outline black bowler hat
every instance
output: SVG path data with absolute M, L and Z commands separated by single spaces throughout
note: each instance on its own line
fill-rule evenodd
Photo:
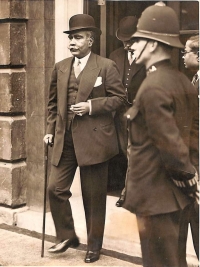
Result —
M 138 19 L 134 16 L 129 16 L 122 18 L 119 23 L 119 27 L 116 32 L 116 36 L 119 40 L 123 41 L 127 41 L 130 40 L 132 35 L 136 32 L 136 28 L 138 21 Z
M 95 22 L 93 17 L 87 14 L 79 14 L 72 16 L 69 21 L 69 30 L 65 31 L 64 32 L 64 33 L 69 34 L 77 31 L 86 30 L 92 31 L 99 35 L 101 34 L 101 30 L 95 26 Z

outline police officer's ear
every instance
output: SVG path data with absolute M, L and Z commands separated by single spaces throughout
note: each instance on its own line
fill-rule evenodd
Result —
M 158 46 L 158 42 L 153 40 L 150 40 L 149 42 L 150 48 L 150 52 L 152 52 L 156 50 Z

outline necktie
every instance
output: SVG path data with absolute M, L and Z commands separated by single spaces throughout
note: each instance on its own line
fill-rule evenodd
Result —
M 199 78 L 197 73 L 193 76 L 192 83 L 194 85 L 195 85 Z
M 77 64 L 74 64 L 74 71 L 76 78 L 78 77 L 81 71 L 81 67 L 80 66 L 81 62 L 82 61 L 78 60 Z
M 133 54 L 132 52 L 128 51 L 128 56 L 129 64 L 131 65 L 134 59 Z

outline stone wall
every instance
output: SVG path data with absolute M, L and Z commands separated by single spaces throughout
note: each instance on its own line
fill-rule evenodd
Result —
M 26 84 L 26 73 L 25 69 L 27 57 L 26 54 L 26 25 L 27 21 L 26 6 L 27 5 L 26 1 L 18 1 L 0 0 L 0 67 L 0 185 L 0 204 L 2 205 L 9 206 L 13 208 L 22 205 L 26 203 L 26 178 L 25 174 L 26 164 L 26 142 L 25 138 L 26 124 L 25 98 Z
M 54 61 L 55 34 L 54 29 L 54 0 L 0 0 L 0 103 L 0 204 L 9 208 L 15 208 L 27 204 L 30 208 L 32 205 L 36 209 L 41 209 L 43 200 L 44 170 L 44 150 L 43 137 L 45 133 L 46 119 L 46 107 L 48 86 Z

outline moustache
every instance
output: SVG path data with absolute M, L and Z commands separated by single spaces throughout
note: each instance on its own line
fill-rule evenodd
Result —
M 78 51 L 78 48 L 73 47 L 69 46 L 68 45 L 68 49 L 72 52 L 74 52 Z

